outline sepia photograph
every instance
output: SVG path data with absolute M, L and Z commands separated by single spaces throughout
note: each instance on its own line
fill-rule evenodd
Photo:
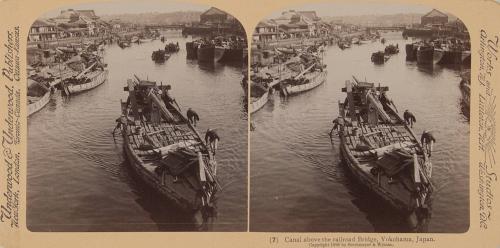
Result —
M 33 232 L 221 231 L 228 232 L 247 230 L 247 98 L 242 86 L 246 77 L 248 52 L 245 30 L 237 19 L 219 8 L 196 4 L 154 1 L 143 2 L 122 1 L 62 6 L 45 13 L 33 21 L 27 40 L 27 107 L 28 111 L 27 164 L 27 228 Z
M 250 104 L 250 232 L 338 232 L 371 233 L 466 233 L 470 225 L 469 192 L 469 125 L 471 48 L 468 30 L 459 17 L 445 11 L 422 5 L 370 3 L 313 3 L 305 5 L 288 7 L 272 14 L 259 22 L 253 31 L 250 58 Z

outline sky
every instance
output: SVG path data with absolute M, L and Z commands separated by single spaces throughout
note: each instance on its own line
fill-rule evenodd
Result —
M 169 12 L 184 11 L 204 11 L 210 8 L 210 6 L 198 4 L 194 4 L 175 2 L 171 2 L 154 0 L 152 1 L 145 1 L 141 2 L 137 1 L 103 2 L 97 3 L 75 4 L 69 5 L 64 5 L 56 9 L 44 13 L 42 17 L 48 18 L 58 16 L 61 10 L 65 10 L 69 8 L 78 9 L 93 9 L 97 16 L 118 14 L 135 13 L 161 12 L 165 13 Z
M 348 16 L 371 15 L 383 15 L 398 14 L 419 13 L 424 14 L 432 10 L 434 8 L 428 6 L 405 4 L 374 3 L 317 3 L 313 4 L 291 6 L 283 10 L 291 10 L 291 9 L 303 11 L 312 10 L 316 11 L 317 15 L 321 17 L 324 16 Z M 271 18 L 280 16 L 282 10 L 274 13 L 270 16 Z
M 45 13 L 42 17 L 47 18 L 57 16 L 61 11 L 69 8 L 78 9 L 93 9 L 98 16 L 106 15 L 132 13 L 163 12 L 188 11 L 206 11 L 210 6 L 198 4 L 193 4 L 177 2 L 172 2 L 157 0 L 143 1 L 143 2 L 128 0 L 116 2 L 108 2 L 65 5 Z M 381 15 L 407 13 L 426 13 L 433 9 L 427 6 L 404 4 L 374 3 L 324 3 L 305 4 L 299 5 L 292 5 L 274 13 L 267 18 L 278 17 L 282 11 L 291 9 L 300 10 L 315 10 L 319 16 L 347 16 L 370 15 Z

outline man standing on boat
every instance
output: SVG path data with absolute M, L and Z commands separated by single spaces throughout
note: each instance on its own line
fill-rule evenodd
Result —
M 437 142 L 436 141 L 434 137 L 430 131 L 424 130 L 421 136 L 421 142 L 427 152 L 429 157 L 431 157 L 431 155 L 433 148 L 433 143 Z
M 414 115 L 409 110 L 405 110 L 403 115 L 404 119 L 404 120 L 406 123 L 406 125 L 411 126 L 409 127 L 413 128 L 413 123 L 417 122 L 416 121 L 416 119 Z
M 167 104 L 173 103 L 175 100 L 171 95 L 169 92 L 171 89 L 171 85 L 167 85 L 161 90 L 160 90 L 159 94 L 160 94 L 162 99 L 167 106 L 169 105 Z
M 193 110 L 190 108 L 188 108 L 187 112 L 187 116 L 188 120 L 191 125 L 196 126 L 197 121 L 199 121 L 199 117 L 197 113 Z
M 216 131 L 212 129 L 208 128 L 206 132 L 205 139 L 205 141 L 208 147 L 212 150 L 214 156 L 216 154 L 217 146 L 218 146 L 218 142 L 220 139 Z

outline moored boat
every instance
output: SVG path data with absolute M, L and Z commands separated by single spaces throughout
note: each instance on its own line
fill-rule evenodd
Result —
M 250 93 L 250 98 L 249 113 L 251 114 L 259 110 L 268 102 L 269 98 L 269 88 L 265 86 L 262 84 L 251 81 L 250 89 L 251 95 Z
M 432 45 L 428 44 L 420 46 L 419 46 L 417 50 L 417 63 L 420 64 L 427 64 L 432 65 L 438 63 L 442 58 L 444 53 L 442 49 L 437 48 Z
M 95 62 L 78 75 L 74 77 L 68 78 L 61 82 L 64 90 L 65 94 L 70 95 L 76 94 L 85 91 L 92 89 L 102 84 L 107 80 L 108 74 L 108 70 L 103 67 L 99 62 Z
M 169 59 L 170 58 L 170 54 L 165 51 L 167 50 L 162 50 L 160 49 L 156 51 L 153 51 L 152 56 L 152 60 L 156 62 L 157 63 L 162 63 Z
M 198 47 L 197 52 L 197 58 L 199 62 L 218 62 L 223 56 L 225 51 L 225 47 L 216 46 L 212 44 L 202 44 Z
M 165 46 L 165 51 L 168 53 L 174 53 L 179 51 L 180 49 L 178 42 L 176 43 L 170 43 Z
M 386 54 L 390 55 L 399 53 L 399 49 L 398 44 L 394 45 L 393 44 L 386 46 L 384 50 L 385 54 Z
M 50 100 L 51 93 L 51 89 L 48 87 L 42 84 L 30 79 L 28 79 L 28 84 L 27 101 L 27 107 L 28 117 L 37 112 L 47 105 Z
M 347 168 L 358 181 L 398 212 L 408 216 L 415 214 L 419 220 L 427 218 L 430 212 L 429 202 L 433 187 L 431 182 L 432 164 L 426 150 L 419 142 L 412 131 L 398 114 L 393 102 L 387 100 L 388 87 L 377 87 L 372 83 L 356 81 L 346 81 L 346 87 L 341 90 L 347 93 L 346 101 L 339 103 L 339 117 L 334 122 L 334 126 L 340 138 L 340 152 Z M 331 134 L 332 144 L 336 142 Z
M 377 51 L 379 52 L 372 53 L 371 60 L 374 63 L 378 64 L 382 64 L 386 62 L 389 58 L 390 57 L 386 55 L 384 51 Z
M 192 41 L 190 42 L 186 42 L 186 50 L 187 56 L 185 56 L 189 59 L 197 59 L 197 52 L 199 45 L 200 44 L 196 41 Z
M 172 102 L 167 93 L 169 86 L 156 85 L 156 82 L 141 80 L 136 77 L 137 80 L 128 80 L 126 90 L 129 94 L 127 101 L 122 103 L 122 115 L 119 120 L 123 139 L 123 144 L 129 165 L 141 181 L 165 198 L 169 200 L 182 210 L 188 213 L 194 213 L 199 211 L 203 213 L 214 208 L 215 193 L 220 189 L 217 179 L 217 164 L 213 153 L 205 143 L 197 131 L 182 114 L 178 106 Z
M 122 49 L 126 47 L 130 47 L 130 43 L 126 41 L 122 40 L 121 40 L 117 42 L 119 43 L 118 44 Z
M 282 86 L 282 91 L 287 95 L 292 95 L 307 91 L 317 87 L 325 82 L 327 74 L 327 70 L 322 68 L 320 69 L 315 69 L 314 69 L 296 77 L 287 79 L 281 82 Z
M 419 45 L 418 43 L 410 43 L 405 45 L 406 59 L 406 60 L 411 61 L 413 61 L 417 59 L 417 52 Z

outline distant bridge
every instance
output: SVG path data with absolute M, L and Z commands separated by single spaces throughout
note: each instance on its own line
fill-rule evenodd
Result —
M 405 30 L 406 27 L 404 26 L 374 26 L 372 27 L 367 27 L 368 30 L 374 30 L 391 31 L 401 31 Z
M 171 30 L 183 30 L 185 27 L 185 25 L 167 24 L 149 24 L 151 25 L 146 25 L 145 28 L 150 29 Z

